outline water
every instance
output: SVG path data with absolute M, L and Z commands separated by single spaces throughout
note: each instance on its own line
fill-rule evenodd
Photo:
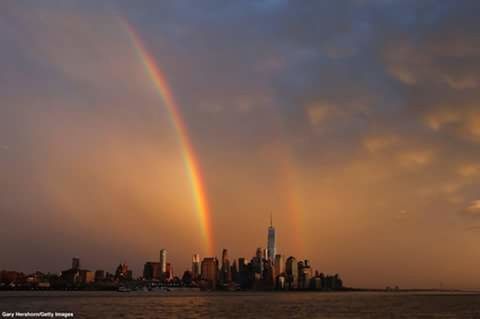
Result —
M 395 318 L 480 318 L 480 294 L 444 293 L 371 293 L 367 292 L 345 293 L 285 293 L 265 292 L 211 293 L 207 292 L 189 293 L 148 293 L 136 292 L 130 293 L 108 292 L 0 292 L 0 314 L 5 311 L 34 312 L 73 312 L 76 318 L 254 318 Z

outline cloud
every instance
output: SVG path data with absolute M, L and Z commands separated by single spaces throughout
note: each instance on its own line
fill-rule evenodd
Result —
M 474 142 L 480 142 L 480 112 L 473 106 L 455 107 L 453 106 L 449 108 L 433 109 L 429 111 L 425 117 L 426 126 L 437 132 L 443 131 Z
M 409 168 L 414 168 L 421 167 L 425 166 L 429 164 L 433 161 L 433 152 L 429 150 L 406 150 L 398 153 L 397 156 L 400 165 Z
M 467 207 L 461 211 L 461 214 L 467 217 L 480 217 L 480 200 L 475 200 L 471 202 L 468 207 Z
M 386 149 L 398 143 L 399 142 L 399 138 L 395 136 L 368 136 L 370 137 L 366 137 L 363 141 L 363 146 L 369 151 L 373 153 L 379 151 Z
M 465 177 L 472 177 L 477 176 L 480 172 L 480 164 L 474 163 L 470 163 L 466 164 L 463 164 L 458 167 L 458 171 L 457 169 L 459 175 Z
M 334 108 L 329 104 L 324 102 L 318 102 L 308 105 L 306 109 L 308 118 L 310 122 L 313 126 L 318 126 L 325 122 L 329 116 L 332 116 L 334 112 Z

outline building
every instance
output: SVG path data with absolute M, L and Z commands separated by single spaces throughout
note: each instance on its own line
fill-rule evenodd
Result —
M 204 288 L 211 289 L 215 289 L 217 285 L 218 275 L 218 261 L 216 257 L 207 257 L 202 260 L 201 267 L 201 279 L 204 283 Z
M 72 268 L 62 271 L 61 274 L 62 279 L 69 285 L 72 286 L 84 285 L 92 283 L 95 281 L 95 273 L 91 271 L 84 269 L 80 269 L 80 259 L 76 257 L 72 259 Z
M 310 282 L 312 278 L 312 270 L 310 266 L 310 264 L 308 260 L 304 260 L 302 263 L 302 261 L 298 262 L 298 276 L 299 274 L 298 283 L 298 288 L 301 289 L 309 289 L 311 285 L 310 286 Z
M 248 289 L 250 286 L 250 266 L 246 258 L 240 257 L 242 258 L 238 258 L 238 273 L 236 279 L 236 283 L 239 284 L 241 289 Z
M 78 270 L 78 280 L 80 284 L 90 284 L 94 282 L 95 280 L 95 274 L 93 271 L 85 270 Z
M 296 260 L 293 256 L 289 256 L 291 257 L 287 258 L 286 265 L 285 274 L 286 272 L 286 283 L 287 289 L 297 289 L 298 287 L 298 265 Z
M 116 269 L 115 276 L 115 280 L 123 281 L 128 280 L 132 280 L 132 272 L 128 270 L 128 266 L 125 262 L 123 263 L 118 265 L 118 266 Z
M 228 256 L 228 251 L 227 249 L 223 249 L 222 254 L 222 260 L 220 276 L 220 280 L 222 284 L 227 284 L 231 282 L 232 280 L 230 262 Z
M 284 260 L 283 255 L 279 254 L 276 254 L 275 257 L 274 266 L 275 276 L 278 276 L 284 273 L 285 269 L 285 264 Z
M 72 260 L 72 268 L 62 271 L 62 278 L 67 284 L 71 286 L 86 285 L 95 282 L 95 272 L 85 269 L 80 269 L 80 258 L 74 257 Z
M 192 276 L 194 281 L 198 279 L 199 279 L 200 275 L 201 267 L 201 263 L 199 254 L 194 254 L 192 258 Z
M 143 275 L 144 279 L 149 280 L 161 280 L 162 278 L 161 266 L 160 262 L 146 262 L 144 266 Z
M 273 226 L 273 221 L 272 214 L 270 220 L 270 225 L 268 229 L 267 249 L 267 255 L 268 253 L 267 259 L 272 262 L 273 264 L 276 253 L 275 238 L 275 229 Z
M 167 272 L 167 251 L 165 249 L 161 249 L 160 252 L 160 261 L 161 273 L 164 274 Z
M 101 270 L 97 270 L 95 273 L 95 280 L 96 282 L 100 281 L 104 281 L 106 279 L 105 275 L 105 271 Z
M 264 250 L 261 248 L 257 248 L 255 256 L 251 261 L 250 263 L 252 268 L 253 268 L 253 272 L 260 274 L 260 278 L 263 271 L 263 264 Z

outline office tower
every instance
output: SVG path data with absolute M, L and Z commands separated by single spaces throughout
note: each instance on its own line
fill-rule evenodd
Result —
M 230 264 L 228 256 L 228 251 L 227 249 L 223 249 L 222 253 L 222 257 L 221 274 L 220 279 L 223 284 L 231 282 L 231 273 Z
M 163 276 L 161 270 L 161 264 L 158 262 L 148 262 L 144 264 L 144 266 L 143 277 L 148 280 L 152 280 L 153 279 L 158 280 L 162 279 Z
M 305 262 L 300 261 L 298 264 L 299 281 L 298 286 L 301 289 L 307 289 L 310 287 L 310 283 L 312 276 L 312 270 L 310 266 L 310 264 L 308 260 L 303 261 Z
M 273 219 L 271 214 L 271 216 L 270 225 L 268 229 L 268 234 L 267 249 L 268 257 L 267 259 L 273 263 L 276 254 L 275 239 L 275 229 L 273 226 Z
M 75 270 L 79 270 L 80 268 L 80 259 L 76 257 L 72 258 L 72 269 Z
M 238 282 L 238 272 L 236 260 L 234 260 L 230 268 L 231 270 L 231 280 L 234 282 Z
M 192 274 L 193 280 L 197 280 L 199 278 L 200 274 L 200 261 L 201 263 L 199 254 L 194 254 L 192 258 Z
M 259 247 L 260 248 L 257 248 L 255 257 L 257 258 L 255 259 L 261 260 L 263 257 L 263 249 Z
M 242 257 L 238 258 L 238 270 L 239 272 L 248 271 L 248 262 L 246 258 Z
M 251 260 L 251 262 L 252 268 L 254 272 L 260 274 L 260 278 L 263 271 L 263 253 L 264 253 L 262 248 L 257 248 L 255 257 Z
M 218 261 L 216 257 L 207 257 L 202 260 L 201 267 L 201 279 L 206 282 L 208 288 L 212 289 L 216 288 L 217 283 L 218 269 Z
M 163 250 L 160 250 L 160 261 L 161 273 L 164 274 L 167 272 L 167 251 L 165 249 L 161 249 Z
M 274 263 L 275 275 L 277 276 L 283 273 L 284 273 L 285 264 L 284 261 L 283 255 L 279 254 L 276 254 Z
M 287 285 L 288 289 L 296 289 L 298 286 L 298 265 L 295 258 L 291 256 L 287 259 L 286 264 L 286 273 Z
M 95 280 L 96 282 L 105 280 L 105 271 L 101 270 L 96 270 L 95 273 Z
M 240 286 L 243 289 L 247 289 L 249 286 L 249 281 L 250 271 L 248 262 L 246 258 L 240 257 L 242 258 L 238 258 L 238 269 L 237 282 Z

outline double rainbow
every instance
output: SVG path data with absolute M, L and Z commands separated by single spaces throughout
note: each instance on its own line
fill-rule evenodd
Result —
M 157 93 L 162 100 L 171 118 L 173 124 L 177 133 L 183 154 L 184 164 L 190 180 L 197 212 L 206 244 L 208 254 L 213 255 L 214 251 L 214 242 L 212 230 L 210 213 L 205 185 L 200 166 L 189 136 L 187 128 L 179 107 L 175 100 L 174 96 L 164 73 L 156 62 L 154 57 L 150 54 L 140 36 L 128 21 L 121 19 L 122 23 L 125 27 L 135 50 L 151 81 Z

